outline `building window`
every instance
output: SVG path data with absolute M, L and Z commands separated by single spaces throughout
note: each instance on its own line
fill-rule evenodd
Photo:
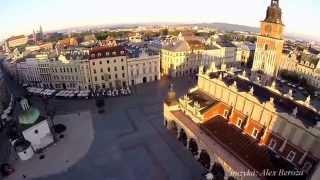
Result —
M 291 150 L 287 156 L 287 159 L 288 161 L 293 162 L 294 159 L 296 155 L 296 152 L 292 151 Z
M 104 80 L 104 76 L 102 74 L 101 79 L 102 80 Z
M 109 75 L 109 79 L 111 79 L 111 75 Z
M 121 58 L 121 62 L 123 62 L 123 58 Z
M 102 61 L 99 61 L 99 64 L 102 64 Z
M 242 128 L 242 119 L 239 118 L 236 125 L 238 128 Z
M 116 59 L 115 58 L 113 62 L 116 63 Z
M 277 143 L 275 139 L 271 139 L 268 146 L 271 150 L 275 150 Z
M 124 70 L 124 66 L 122 66 L 122 70 Z
M 96 76 L 94 77 L 95 81 L 97 81 L 97 77 Z
M 103 68 L 102 69 L 101 67 L 100 72 L 103 73 Z
M 110 67 L 108 67 L 107 71 L 110 72 Z
M 115 73 L 115 79 L 119 78 L 118 77 L 117 73 L 116 75 Z
M 33 132 L 36 134 L 40 133 L 39 132 L 37 129 Z
M 305 162 L 302 168 L 303 171 L 307 173 L 311 170 L 312 166 L 312 164 L 308 161 L 306 162 Z
M 92 62 L 92 65 L 95 66 L 95 62 Z
M 109 64 L 109 60 L 107 60 L 107 64 Z
M 117 71 L 117 67 L 114 67 L 114 71 Z
M 125 73 L 122 73 L 122 78 L 125 78 Z
M 259 132 L 258 129 L 254 128 L 251 135 L 252 137 L 257 138 Z
M 94 68 L 93 70 L 94 74 L 96 74 L 96 70 Z
M 228 110 L 224 110 L 223 117 L 227 118 L 228 114 Z

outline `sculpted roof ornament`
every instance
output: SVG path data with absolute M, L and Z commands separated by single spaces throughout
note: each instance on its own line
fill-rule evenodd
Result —
M 237 88 L 237 82 L 235 80 L 232 85 L 233 88 Z
M 272 104 L 274 104 L 274 98 L 272 97 L 270 97 L 269 103 Z
M 199 72 L 200 74 L 204 74 L 204 66 L 201 65 L 199 68 Z
M 310 95 L 306 98 L 305 103 L 305 104 L 309 106 L 311 102 L 311 96 Z
M 246 77 L 246 72 L 245 69 L 242 73 L 242 76 Z
M 290 97 L 294 96 L 293 95 L 293 93 L 292 89 L 289 89 L 289 91 L 287 95 Z
M 271 88 L 276 89 L 276 82 L 274 80 L 271 85 Z
M 298 108 L 297 107 L 293 110 L 292 114 L 295 118 L 296 117 L 298 112 Z
M 254 88 L 252 86 L 249 92 L 249 94 L 253 95 L 254 93 Z

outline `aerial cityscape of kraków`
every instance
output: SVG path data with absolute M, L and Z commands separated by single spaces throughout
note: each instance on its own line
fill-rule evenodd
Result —
M 201 0 L 189 2 L 163 0 L 158 2 L 142 0 L 120 2 L 93 0 L 44 1 L 32 0 L 24 2 L 16 0 L 2 0 L 0 5 L 0 98 L 0 176 L 6 180 L 231 180 L 320 180 L 320 23 L 320 2 L 291 0 L 236 1 L 232 0 Z

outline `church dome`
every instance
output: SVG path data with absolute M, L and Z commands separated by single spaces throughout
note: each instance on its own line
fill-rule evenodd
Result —
M 29 125 L 27 124 L 32 124 L 36 122 L 40 116 L 40 111 L 37 109 L 32 107 L 28 110 L 23 112 L 19 115 L 19 123 L 22 124 Z

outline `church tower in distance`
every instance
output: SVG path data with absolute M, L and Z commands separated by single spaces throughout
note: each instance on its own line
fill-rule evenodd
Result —
M 283 37 L 283 31 L 284 25 L 283 25 L 281 16 L 282 16 L 281 8 L 279 6 L 279 0 L 271 0 L 271 5 L 268 7 L 266 17 L 261 23 L 260 35 L 257 36 L 256 50 L 255 53 L 254 60 L 252 68 L 252 71 L 262 71 L 266 75 L 270 77 L 276 77 L 278 73 L 279 67 L 280 66 L 283 47 L 284 42 Z

